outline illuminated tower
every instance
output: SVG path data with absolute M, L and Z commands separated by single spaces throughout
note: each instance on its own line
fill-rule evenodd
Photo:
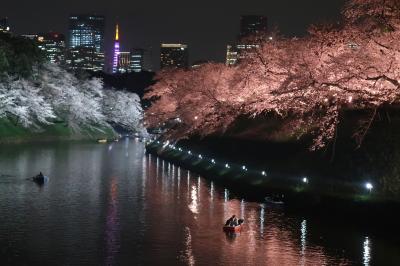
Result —
M 116 73 L 118 69 L 118 65 L 120 49 L 119 36 L 119 27 L 117 23 L 116 28 L 116 32 L 114 46 L 113 64 L 112 67 L 112 73 Z

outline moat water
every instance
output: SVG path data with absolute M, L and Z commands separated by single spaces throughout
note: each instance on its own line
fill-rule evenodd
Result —
M 152 155 L 146 154 L 143 142 L 126 139 L 116 143 L 107 144 L 85 143 L 68 143 L 28 144 L 0 146 L 0 265 L 280 265 L 400 265 L 400 248 L 398 235 L 389 228 L 370 229 L 353 225 L 351 219 L 342 217 L 345 222 L 337 223 L 316 216 L 288 213 L 285 209 L 259 202 L 252 202 L 236 196 L 227 188 L 213 183 L 196 174 L 176 166 Z M 235 235 L 225 234 L 222 230 L 222 224 L 233 214 L 245 218 L 245 224 L 241 233 Z M 49 182 L 40 187 L 27 179 L 41 171 L 50 177 Z

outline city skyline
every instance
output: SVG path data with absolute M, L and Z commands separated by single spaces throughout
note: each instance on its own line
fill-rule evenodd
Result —
M 267 16 L 271 27 L 278 26 L 282 33 L 288 35 L 303 35 L 309 23 L 337 18 L 343 0 L 330 1 L 329 3 L 321 3 L 315 0 L 308 0 L 296 3 L 286 0 L 275 3 L 259 3 L 255 1 L 244 3 L 233 4 L 227 0 L 216 3 L 207 0 L 202 4 L 186 5 L 177 0 L 166 3 L 157 3 L 157 9 L 154 8 L 154 3 L 135 3 L 134 7 L 128 1 L 119 1 L 114 6 L 105 1 L 87 1 L 78 5 L 77 1 L 58 3 L 58 10 L 51 10 L 44 7 L 51 6 L 48 0 L 40 0 L 33 3 L 27 3 L 26 8 L 21 11 L 20 4 L 13 2 L 8 2 L 3 5 L 0 13 L 0 17 L 8 17 L 11 28 L 17 34 L 26 34 L 51 31 L 67 34 L 69 16 L 76 13 L 83 14 L 93 13 L 106 16 L 105 50 L 108 56 L 112 54 L 114 29 L 117 21 L 124 32 L 120 45 L 126 50 L 139 47 L 147 49 L 152 48 L 152 54 L 159 55 L 160 43 L 187 43 L 190 48 L 190 63 L 200 60 L 210 60 L 224 63 L 226 52 L 226 45 L 236 40 L 240 30 L 240 15 L 257 14 Z M 153 65 L 157 67 L 159 63 L 159 56 L 154 56 Z M 286 6 L 291 6 L 290 10 Z

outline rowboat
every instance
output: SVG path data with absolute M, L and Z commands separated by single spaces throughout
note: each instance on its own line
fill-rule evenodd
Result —
M 29 178 L 34 182 L 40 185 L 44 185 L 43 184 L 48 182 L 49 181 L 49 177 L 42 175 L 39 175 Z
M 237 233 L 241 232 L 242 226 L 240 225 L 236 226 L 224 226 L 223 229 L 224 232 L 228 232 Z

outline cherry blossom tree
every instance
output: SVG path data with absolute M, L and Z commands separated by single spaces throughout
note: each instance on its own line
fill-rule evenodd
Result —
M 40 125 L 51 124 L 51 119 L 55 119 L 55 116 L 51 105 L 45 101 L 44 96 L 40 94 L 40 90 L 32 82 L 22 79 L 13 80 L 7 77 L 8 82 L 0 84 L 0 117 L 11 116 L 18 123 L 25 127 L 32 127 L 36 129 L 40 129 Z
M 336 24 L 311 26 L 308 35 L 302 38 L 287 38 L 277 35 L 273 38 L 264 40 L 258 49 L 247 54 L 238 66 L 228 67 L 221 64 L 207 64 L 196 69 L 161 72 L 158 77 L 159 81 L 145 97 L 156 100 L 146 114 L 146 119 L 150 126 L 158 126 L 168 121 L 177 120 L 167 132 L 167 136 L 178 138 L 185 137 L 195 134 L 206 135 L 224 130 L 241 116 L 253 117 L 271 113 L 279 115 L 289 126 L 281 127 L 285 134 L 300 132 L 314 135 L 315 139 L 311 149 L 321 149 L 334 138 L 342 113 L 351 110 L 370 110 L 371 115 L 361 120 L 353 135 L 360 144 L 373 121 L 377 109 L 398 103 L 400 90 L 400 41 L 400 0 L 349 0 L 344 7 L 342 21 Z
M 65 122 L 70 129 L 77 133 L 89 129 L 102 131 L 106 128 L 111 128 L 110 124 L 117 125 L 140 132 L 146 133 L 142 124 L 143 112 L 139 98 L 136 94 L 111 90 L 104 91 L 103 83 L 100 79 L 94 78 L 79 79 L 74 75 L 53 64 L 44 64 L 36 77 L 26 78 L 3 75 L 0 82 L 0 118 L 11 119 L 21 126 L 37 130 L 41 129 L 43 125 L 51 124 L 56 120 Z
M 143 121 L 143 109 L 142 109 L 139 96 L 137 94 L 121 91 L 107 90 L 104 94 L 103 108 L 103 112 L 108 122 L 114 125 L 118 125 L 132 131 L 142 132 L 143 130 L 142 119 Z

